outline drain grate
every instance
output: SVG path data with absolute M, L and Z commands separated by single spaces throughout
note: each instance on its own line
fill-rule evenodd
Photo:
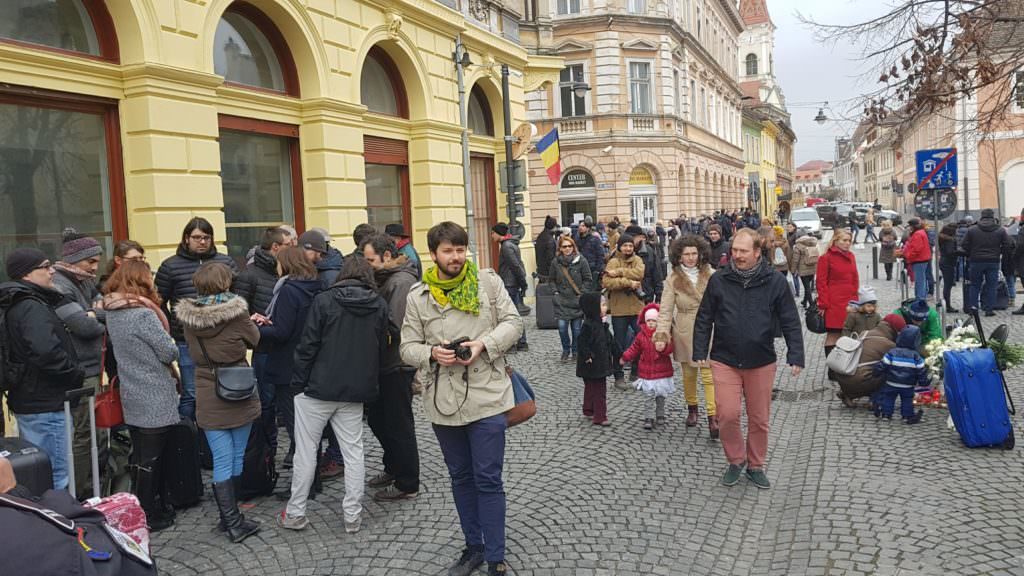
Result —
M 781 390 L 773 394 L 773 400 L 787 402 L 792 402 L 814 400 L 820 401 L 825 399 L 830 391 L 828 388 L 821 388 L 808 391 L 795 391 Z

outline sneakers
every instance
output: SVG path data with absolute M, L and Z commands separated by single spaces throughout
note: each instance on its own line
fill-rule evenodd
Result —
M 477 548 L 465 548 L 457 562 L 451 566 L 448 572 L 448 576 L 468 576 L 484 563 L 483 546 Z
M 654 427 L 654 420 L 650 418 L 648 418 L 644 420 L 643 427 L 645 430 L 652 430 Z
M 505 562 L 501 561 L 502 562 L 493 562 L 489 563 L 488 568 L 488 576 L 499 576 L 507 574 L 508 570 L 508 566 Z
M 759 489 L 766 489 L 770 488 L 770 483 L 763 469 L 755 469 L 747 468 L 746 473 L 749 480 Z
M 344 522 L 345 528 L 346 533 L 356 533 L 360 531 L 361 525 L 361 514 L 351 521 L 346 518 Z
M 280 527 L 291 530 L 304 530 L 309 524 L 307 517 L 303 515 L 303 516 L 292 517 L 287 515 L 286 510 L 282 510 L 277 517 L 277 523 Z
M 630 386 L 625 382 L 624 377 L 620 376 L 617 376 L 614 383 L 615 388 L 621 391 L 626 391 L 630 390 Z
M 326 462 L 321 465 L 320 470 L 321 478 L 325 480 L 345 475 L 344 474 L 344 466 L 329 458 Z
M 923 410 L 918 410 L 916 413 L 909 417 L 904 418 L 904 424 L 916 424 L 920 422 L 923 416 Z
M 418 492 L 408 492 L 400 490 L 396 485 L 392 484 L 386 488 L 377 492 L 373 496 L 373 500 L 377 502 L 385 502 L 396 501 L 415 498 L 418 494 Z
M 728 487 L 734 486 L 739 481 L 743 468 L 743 464 L 730 464 L 721 480 L 721 485 Z
M 382 488 L 391 485 L 394 481 L 394 476 L 385 472 L 382 472 L 375 476 L 368 481 L 367 485 L 372 488 Z

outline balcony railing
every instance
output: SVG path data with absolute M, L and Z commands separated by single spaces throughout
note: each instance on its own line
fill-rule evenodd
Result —
M 563 118 L 558 121 L 559 125 L 559 131 L 560 135 L 565 135 L 580 134 L 588 132 L 588 123 L 586 117 L 579 117 L 577 118 Z
M 653 132 L 656 128 L 655 118 L 652 116 L 630 116 L 630 129 L 639 132 Z

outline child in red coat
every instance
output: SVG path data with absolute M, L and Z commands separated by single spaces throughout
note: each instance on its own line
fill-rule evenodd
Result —
M 653 335 L 656 329 L 660 309 L 658 303 L 651 303 L 644 307 L 639 316 L 640 330 L 632 344 L 621 357 L 623 363 L 639 361 L 638 372 L 639 378 L 636 382 L 637 389 L 643 391 L 645 398 L 643 427 L 649 431 L 655 427 L 655 414 L 657 425 L 665 425 L 665 399 L 674 392 L 674 370 L 671 356 L 673 348 L 671 342 L 659 353 L 655 347 L 653 340 Z

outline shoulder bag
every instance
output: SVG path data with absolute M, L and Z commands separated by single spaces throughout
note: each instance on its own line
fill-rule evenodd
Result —
M 119 391 L 119 379 L 116 374 L 108 380 L 107 384 L 103 385 L 105 374 L 105 362 L 108 349 L 107 333 L 104 333 L 101 351 L 100 383 L 100 390 L 96 396 L 95 403 L 95 425 L 100 428 L 114 428 L 124 423 L 123 407 Z
M 512 427 L 520 424 L 532 418 L 536 413 L 536 397 L 525 376 L 506 364 L 506 373 L 512 382 L 515 406 L 506 412 L 507 426 Z M 492 329 L 497 326 L 497 298 L 485 285 L 484 290 L 490 300 L 492 317 Z
M 824 317 L 821 313 L 816 303 L 812 301 L 805 312 L 805 323 L 808 330 L 813 333 L 818 334 L 825 334 L 827 330 Z
M 566 267 L 556 263 L 563 275 L 569 283 L 578 297 L 581 295 L 581 291 L 573 280 Z
M 209 368 L 213 371 L 215 380 L 215 389 L 217 397 L 224 401 L 231 402 L 238 402 L 247 400 L 253 397 L 257 388 L 253 367 L 249 366 L 218 366 L 211 361 L 202 339 L 198 337 L 196 339 Z

